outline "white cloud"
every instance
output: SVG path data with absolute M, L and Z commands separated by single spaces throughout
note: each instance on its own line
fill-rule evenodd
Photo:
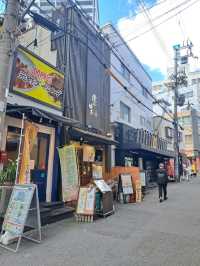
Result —
M 133 0 L 128 0 L 128 4 L 131 5 L 133 2 Z
M 138 15 L 133 18 L 123 18 L 118 21 L 118 27 L 121 34 L 126 41 L 135 38 L 133 41 L 129 41 L 128 43 L 130 47 L 138 57 L 142 63 L 146 64 L 153 70 L 159 69 L 164 74 L 166 74 L 166 69 L 173 64 L 173 45 L 179 43 L 183 43 L 184 39 L 188 38 L 193 42 L 194 46 L 193 50 L 195 55 L 200 56 L 200 36 L 199 32 L 200 18 L 200 1 L 199 1 L 181 13 L 160 26 L 156 27 L 155 31 L 151 31 L 137 38 L 136 37 L 152 27 L 148 22 L 148 20 L 144 13 L 138 13 Z M 160 15 L 182 3 L 186 0 L 168 0 L 150 9 L 150 15 L 153 20 Z M 153 22 L 154 26 L 160 23 L 174 14 L 193 3 L 197 0 L 188 0 L 186 4 L 158 19 Z

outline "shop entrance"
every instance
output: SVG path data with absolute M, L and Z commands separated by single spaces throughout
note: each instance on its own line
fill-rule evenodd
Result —
M 30 156 L 31 158 L 31 182 L 37 184 L 38 188 L 39 198 L 40 202 L 51 201 L 52 177 L 53 163 L 55 135 L 55 129 L 53 128 L 46 127 L 42 125 L 38 125 L 39 131 L 36 139 Z M 7 125 L 5 137 L 5 149 L 7 153 L 9 160 L 15 161 L 18 157 L 18 152 L 20 140 L 20 129 L 21 121 L 17 119 L 11 118 L 7 118 Z
M 47 177 L 48 171 L 48 165 L 49 145 L 49 139 L 50 139 L 48 134 L 40 133 L 38 133 L 38 135 L 32 151 L 31 154 L 31 159 L 34 163 L 34 167 L 31 171 L 31 182 L 35 183 L 37 185 L 38 189 L 39 199 L 41 202 L 45 202 L 46 200 Z

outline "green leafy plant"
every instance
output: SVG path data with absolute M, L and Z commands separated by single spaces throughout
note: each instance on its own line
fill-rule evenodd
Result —
M 7 166 L 5 166 L 3 170 L 0 171 L 0 186 L 8 184 L 12 185 L 13 183 L 14 185 L 16 175 L 16 171 L 17 165 L 16 161 L 14 161 L 10 160 Z

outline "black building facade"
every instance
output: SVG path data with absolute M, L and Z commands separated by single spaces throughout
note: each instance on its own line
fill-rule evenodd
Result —
M 167 141 L 143 129 L 139 129 L 133 128 L 125 124 L 121 123 L 116 123 L 114 132 L 115 138 L 118 144 L 115 151 L 115 160 L 116 166 L 137 166 L 141 168 L 140 159 L 142 160 L 142 166 L 143 170 L 148 171 L 150 181 L 154 181 L 155 173 L 155 169 L 157 169 L 159 163 L 169 159 L 170 158 L 174 158 L 174 152 L 167 150 Z
M 102 135 L 106 135 L 110 130 L 110 77 L 106 72 L 106 68 L 109 68 L 110 64 L 110 49 L 98 30 L 89 22 L 84 14 L 75 6 L 70 5 L 53 14 L 54 21 L 62 27 L 63 31 L 57 33 L 52 36 L 52 49 L 57 51 L 57 67 L 61 70 L 65 72 L 65 84 L 64 115 L 79 122 L 80 128 L 86 130 Z M 60 15 L 62 11 L 63 16 Z

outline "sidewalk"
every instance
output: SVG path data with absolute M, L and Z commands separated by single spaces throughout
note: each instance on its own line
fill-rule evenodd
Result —
M 43 241 L 40 245 L 25 241 L 23 241 L 18 254 L 13 254 L 0 248 L 0 265 L 5 266 L 100 266 L 186 266 L 200 266 L 200 178 L 195 178 L 188 182 L 183 182 L 179 184 L 169 184 L 169 200 L 160 204 L 157 198 L 157 190 L 153 191 L 145 197 L 144 202 L 136 205 L 134 204 L 118 205 L 116 214 L 105 219 L 100 219 L 92 224 L 78 224 L 71 219 L 54 224 L 43 228 Z

